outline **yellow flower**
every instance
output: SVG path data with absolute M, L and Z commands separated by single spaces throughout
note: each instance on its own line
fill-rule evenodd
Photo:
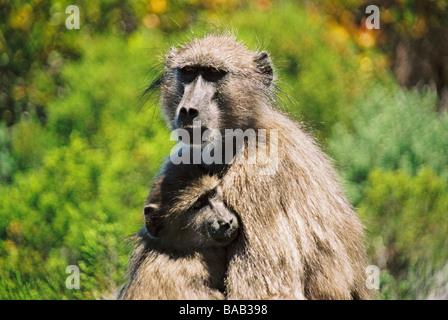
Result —
M 153 13 L 158 14 L 160 14 L 166 11 L 167 7 L 167 1 L 165 0 L 151 0 L 148 6 L 149 10 Z

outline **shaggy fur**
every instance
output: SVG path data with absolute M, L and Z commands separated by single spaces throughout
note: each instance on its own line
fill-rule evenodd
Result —
M 225 248 L 194 250 L 185 250 L 169 248 L 149 237 L 144 227 L 134 239 L 138 245 L 134 251 L 129 262 L 128 271 L 129 282 L 124 286 L 117 299 L 126 300 L 218 300 L 224 299 L 223 291 L 223 278 L 225 273 L 226 255 Z
M 182 100 L 182 86 L 177 79 L 177 69 L 192 65 L 213 67 L 228 72 L 219 83 L 214 99 L 219 105 L 219 124 L 218 128 L 224 135 L 224 129 L 277 129 L 279 141 L 278 148 L 278 170 L 272 175 L 264 175 L 266 166 L 246 164 L 244 158 L 241 163 L 214 167 L 221 177 L 225 202 L 235 210 L 241 219 L 242 229 L 238 238 L 228 252 L 225 291 L 227 299 L 369 299 L 369 293 L 365 284 L 365 269 L 366 265 L 362 225 L 339 185 L 337 176 L 328 157 L 318 148 L 313 138 L 302 130 L 301 126 L 279 111 L 274 101 L 273 71 L 267 54 L 250 51 L 231 36 L 210 35 L 203 38 L 194 40 L 178 49 L 171 49 L 166 61 L 166 71 L 160 81 L 162 93 L 162 105 L 169 125 L 173 128 L 177 107 Z M 266 144 L 259 142 L 257 147 L 269 149 L 269 134 Z
M 215 215 L 214 208 L 205 205 L 201 210 L 190 210 L 196 201 L 209 192 L 218 188 L 219 180 L 194 165 L 173 166 L 168 163 L 159 175 L 145 204 L 145 211 L 146 226 L 133 238 L 137 246 L 131 257 L 128 268 L 129 281 L 123 288 L 119 295 L 118 299 L 223 299 L 225 269 L 227 256 L 225 244 L 219 244 L 209 237 L 205 229 L 205 224 Z M 221 201 L 218 193 L 214 201 Z M 153 236 L 152 230 L 157 230 L 157 236 Z M 152 209 L 148 213 L 147 208 Z

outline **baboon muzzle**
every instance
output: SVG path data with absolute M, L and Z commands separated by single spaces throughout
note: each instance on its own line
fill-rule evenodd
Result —
M 208 227 L 208 232 L 211 238 L 219 244 L 224 245 L 230 243 L 236 237 L 238 228 L 238 222 L 237 217 L 227 212 L 225 215 L 218 217 L 211 222 Z
M 201 76 L 198 76 L 194 81 L 186 85 L 185 86 L 183 96 L 181 102 L 180 102 L 176 112 L 175 125 L 176 128 L 181 128 L 188 129 L 193 127 L 193 121 L 201 121 L 201 125 L 207 127 L 211 118 L 209 115 L 212 103 L 212 98 L 217 88 L 203 80 Z
M 178 116 L 178 124 L 182 127 L 189 127 L 193 125 L 193 122 L 199 114 L 199 110 L 194 107 L 182 107 L 179 109 Z

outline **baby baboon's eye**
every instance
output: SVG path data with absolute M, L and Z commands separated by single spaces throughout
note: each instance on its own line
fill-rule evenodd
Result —
M 213 190 L 210 190 L 208 194 L 209 198 L 213 198 L 215 197 L 217 193 L 216 189 L 211 189 Z
M 193 205 L 192 208 L 197 210 L 201 208 L 202 208 L 203 204 L 202 198 L 198 199 Z
M 203 195 L 193 204 L 192 208 L 197 210 L 203 207 L 207 204 L 209 198 L 211 197 L 209 192 L 207 192 L 207 193 Z

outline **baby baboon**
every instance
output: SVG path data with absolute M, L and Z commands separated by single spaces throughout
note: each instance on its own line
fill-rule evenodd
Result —
M 121 291 L 118 299 L 223 299 L 226 258 L 226 246 L 237 236 L 238 222 L 236 215 L 223 203 L 222 191 L 217 178 L 209 175 L 198 166 L 190 165 L 171 166 L 168 164 L 156 181 L 144 207 L 145 225 L 136 237 L 138 245 L 132 255 L 129 265 L 129 282 Z
M 244 228 L 228 252 L 228 267 L 225 282 L 225 287 L 228 299 L 368 299 L 369 295 L 365 283 L 365 270 L 366 262 L 363 241 L 363 227 L 340 187 L 337 176 L 328 157 L 317 147 L 314 139 L 302 130 L 301 125 L 291 120 L 276 108 L 273 80 L 273 70 L 267 53 L 250 51 L 231 36 L 209 35 L 203 38 L 196 39 L 177 49 L 172 48 L 167 56 L 165 74 L 147 90 L 154 89 L 160 85 L 162 93 L 161 100 L 166 117 L 172 129 L 183 128 L 191 131 L 193 120 L 201 121 L 201 129 L 218 129 L 225 138 L 225 129 L 265 129 L 269 133 L 265 142 L 258 141 L 257 148 L 267 148 L 272 129 L 278 130 L 277 170 L 272 174 L 264 174 L 264 166 L 250 165 L 242 159 L 223 166 L 215 166 L 222 180 L 224 199 L 237 213 Z M 242 157 L 243 153 L 237 153 L 235 157 Z

